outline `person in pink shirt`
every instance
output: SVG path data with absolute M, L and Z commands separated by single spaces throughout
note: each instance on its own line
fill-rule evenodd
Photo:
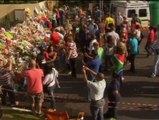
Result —
M 35 60 L 31 60 L 29 63 L 29 69 L 24 71 L 23 76 L 24 77 L 26 77 L 27 83 L 27 91 L 29 95 L 32 99 L 32 112 L 35 114 L 41 115 L 42 114 L 41 107 L 42 109 L 42 104 L 44 99 L 43 88 L 42 80 L 43 74 L 43 70 L 41 69 L 37 69 L 36 66 L 36 62 Z
M 77 77 L 76 68 L 76 63 L 78 55 L 76 43 L 74 42 L 73 37 L 71 34 L 69 37 L 68 35 L 67 42 L 67 59 L 69 62 L 70 67 L 69 65 L 71 71 L 71 75 L 74 79 L 75 78 Z

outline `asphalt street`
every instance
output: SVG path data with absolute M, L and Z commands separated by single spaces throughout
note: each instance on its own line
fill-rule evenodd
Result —
M 140 53 L 137 57 L 136 62 L 136 73 L 134 74 L 130 73 L 128 70 L 130 66 L 128 65 L 126 66 L 125 71 L 125 80 L 123 84 L 122 93 L 122 98 L 120 103 L 118 107 L 118 120 L 159 120 L 159 77 L 153 78 L 148 77 L 151 75 L 151 74 L 153 62 L 153 56 L 147 57 L 145 52 L 144 47 L 146 43 L 146 37 L 147 33 L 145 33 L 145 38 L 142 42 L 140 48 Z M 78 112 L 82 111 L 85 112 L 85 120 L 91 120 L 90 115 L 89 107 L 89 103 L 87 100 L 87 89 L 86 85 L 82 79 L 81 69 L 82 67 L 80 60 L 79 60 L 77 65 L 78 73 L 78 78 L 76 79 L 71 78 L 70 76 L 66 74 L 62 74 L 59 80 L 60 80 L 61 87 L 60 89 L 56 89 L 55 93 L 57 97 L 57 110 L 60 111 L 67 111 L 70 116 L 77 116 Z M 111 80 L 110 75 L 110 73 L 105 72 L 107 84 L 109 84 L 110 80 Z M 106 101 L 108 101 L 107 98 L 107 92 L 105 96 Z M 107 103 L 105 106 L 105 112 L 107 109 Z

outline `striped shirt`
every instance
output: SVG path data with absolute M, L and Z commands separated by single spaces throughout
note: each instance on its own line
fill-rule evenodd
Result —
M 11 73 L 6 69 L 8 68 L 0 67 L 0 85 L 4 86 L 11 85 L 11 81 L 12 77 Z
M 69 42 L 68 45 L 68 51 L 71 51 L 71 55 L 70 58 L 74 58 L 78 57 L 77 49 L 76 44 L 75 42 Z

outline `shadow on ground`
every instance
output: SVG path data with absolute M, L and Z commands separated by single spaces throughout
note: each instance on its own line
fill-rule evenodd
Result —
M 158 111 L 147 110 L 143 111 L 145 110 L 135 111 L 125 110 L 121 110 L 121 112 L 120 110 L 118 114 L 121 116 L 124 116 L 133 118 L 133 120 L 141 120 L 139 119 L 147 120 L 151 120 L 155 119 L 155 120 L 159 119 L 159 113 L 158 115 L 159 111 L 157 110 Z
M 145 81 L 129 81 L 131 82 L 127 82 L 123 83 L 122 92 L 123 93 L 122 96 L 125 97 L 146 97 L 155 98 L 159 98 L 159 93 L 158 95 L 159 91 L 159 83 L 154 82 L 150 81 L 151 82 Z

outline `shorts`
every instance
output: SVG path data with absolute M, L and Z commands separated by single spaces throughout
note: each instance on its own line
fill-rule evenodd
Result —
M 36 103 L 34 104 L 38 103 L 42 103 L 44 100 L 44 93 L 42 92 L 43 93 L 39 93 L 30 95 L 32 100 L 32 103 Z

